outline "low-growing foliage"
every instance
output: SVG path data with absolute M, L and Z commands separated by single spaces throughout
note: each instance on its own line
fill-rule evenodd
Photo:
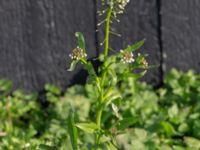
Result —
M 69 56 L 72 60 L 71 64 L 68 71 L 73 71 L 80 62 L 88 72 L 88 78 L 85 86 L 74 86 L 70 88 L 62 95 L 61 89 L 56 86 L 48 84 L 45 87 L 45 104 L 39 102 L 37 94 L 27 94 L 19 90 L 12 92 L 12 82 L 5 80 L 0 80 L 0 149 L 5 150 L 19 150 L 24 149 L 31 150 L 35 149 L 42 150 L 125 150 L 196 150 L 200 149 L 200 76 L 195 74 L 191 71 L 184 74 L 173 69 L 165 79 L 165 86 L 155 90 L 150 86 L 137 81 L 139 78 L 143 77 L 149 68 L 151 68 L 146 60 L 147 54 L 136 53 L 144 43 L 144 39 L 121 50 L 116 50 L 112 49 L 109 43 L 111 34 L 119 35 L 112 31 L 111 22 L 118 21 L 118 15 L 123 13 L 126 6 L 130 0 L 101 0 L 103 9 L 99 14 L 106 18 L 97 25 L 102 26 L 105 22 L 105 39 L 102 44 L 104 46 L 104 50 L 96 60 L 100 62 L 98 68 L 94 68 L 92 62 L 87 59 L 87 50 L 84 37 L 82 33 L 78 32 L 75 35 L 78 41 L 78 45 Z
M 121 83 L 117 91 L 123 94 L 123 99 L 120 103 L 115 105 L 120 106 L 118 112 L 114 112 L 112 106 L 107 107 L 102 116 L 102 123 L 105 129 L 109 129 L 115 139 L 118 149 L 123 150 L 199 150 L 200 148 L 200 76 L 191 71 L 184 73 L 173 70 L 165 77 L 164 86 L 154 90 L 152 86 L 133 80 L 135 79 L 128 79 Z M 49 104 L 42 106 L 39 101 L 37 94 L 27 94 L 19 90 L 11 92 L 12 86 L 11 82 L 6 80 L 0 80 L 0 150 L 31 150 L 35 149 L 42 150 L 68 150 L 72 149 L 70 135 L 74 132 L 78 132 L 73 138 L 79 137 L 79 140 L 72 140 L 75 142 L 73 147 L 76 148 L 76 145 L 81 145 L 81 150 L 87 150 L 92 148 L 95 138 L 91 130 L 96 128 L 95 124 L 85 125 L 80 123 L 81 127 L 88 132 L 73 131 L 70 125 L 80 120 L 84 122 L 89 119 L 91 120 L 95 119 L 96 108 L 91 104 L 95 102 L 96 94 L 94 88 L 90 83 L 83 86 L 78 85 L 68 88 L 64 95 L 61 95 L 60 88 L 56 86 L 50 85 L 45 86 L 45 98 Z M 116 123 L 117 117 L 124 118 L 120 123 Z M 68 115 L 76 109 L 76 113 L 69 118 Z M 101 140 L 103 142 L 109 140 L 104 135 Z M 105 147 L 103 149 L 110 149 Z

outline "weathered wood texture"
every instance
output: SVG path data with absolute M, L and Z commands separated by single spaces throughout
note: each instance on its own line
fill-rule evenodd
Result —
M 126 48 L 126 46 L 134 43 L 140 40 L 145 39 L 146 39 L 145 45 L 140 49 L 142 50 L 137 51 L 135 55 L 138 53 L 146 53 L 150 54 L 148 60 L 150 64 L 160 64 L 161 57 L 161 53 L 159 45 L 158 32 L 158 25 L 157 5 L 157 1 L 155 0 L 132 0 L 126 8 L 126 10 L 124 14 L 120 16 L 120 23 L 119 23 L 112 25 L 112 30 L 117 32 L 121 34 L 121 38 L 114 35 L 111 35 L 112 40 L 111 38 L 110 44 L 112 49 L 119 50 L 125 48 Z M 147 75 L 145 76 L 145 80 L 155 85 L 159 83 L 160 83 L 161 78 L 161 74 L 159 66 L 158 68 L 150 70 L 149 71 Z M 104 34 L 101 30 L 98 34 L 99 44 L 104 40 Z M 97 4 L 99 9 L 102 9 L 100 4 L 101 3 Z M 99 19 L 98 17 L 99 22 L 104 17 L 100 17 Z M 100 47 L 101 51 L 102 51 L 103 47 Z
M 76 73 L 70 73 L 66 71 L 67 66 L 70 62 L 68 55 L 72 48 L 76 46 L 74 35 L 75 31 L 80 31 L 84 33 L 89 42 L 87 43 L 87 47 L 89 50 L 90 56 L 96 56 L 95 47 L 95 17 L 94 15 L 95 9 L 93 0 L 84 0 L 84 2 L 77 0 L 4 0 L 0 0 L 0 78 L 7 78 L 13 80 L 16 87 L 20 87 L 29 90 L 41 90 L 45 83 L 53 83 L 63 87 L 73 83 L 73 78 L 75 78 L 76 82 L 80 81 L 84 81 L 85 73 L 82 74 L 76 77 Z
M 83 32 L 87 40 L 87 48 L 90 57 L 95 57 L 102 49 L 98 43 L 103 42 L 104 32 L 95 32 L 96 24 L 101 20 L 95 13 L 100 7 L 99 0 L 84 0 L 84 2 L 79 0 L 0 0 L 0 78 L 7 78 L 13 80 L 15 87 L 24 88 L 27 90 L 41 90 L 45 83 L 53 83 L 65 87 L 76 82 L 83 82 L 87 74 L 81 70 L 80 66 L 76 72 L 70 73 L 66 71 L 67 66 L 70 62 L 68 55 L 72 49 L 76 46 L 76 41 L 73 34 L 77 31 Z M 120 18 L 122 23 L 113 25 L 113 29 L 120 33 L 123 36 L 120 38 L 112 36 L 111 47 L 117 50 L 123 49 L 127 44 L 131 44 L 145 38 L 146 42 L 140 53 L 149 53 L 149 64 L 161 64 L 162 67 L 152 70 L 151 69 L 145 79 L 155 85 L 161 82 L 164 73 L 173 67 L 184 70 L 193 69 L 200 72 L 200 8 L 200 0 L 131 0 L 124 14 Z
M 184 70 L 192 69 L 197 71 L 200 72 L 200 1 L 198 0 L 162 0 L 161 14 L 162 20 L 162 37 L 163 53 L 163 57 L 164 71 L 170 70 L 172 67 Z

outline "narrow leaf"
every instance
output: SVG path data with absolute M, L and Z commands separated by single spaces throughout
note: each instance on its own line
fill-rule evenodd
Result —
M 144 45 L 145 40 L 142 40 L 132 45 L 130 45 L 124 50 L 126 51 L 133 52 L 138 49 L 142 46 Z
M 71 111 L 68 118 L 68 130 L 70 137 L 71 142 L 73 150 L 77 150 L 78 148 L 77 140 L 78 138 L 78 134 L 77 129 L 75 125 L 74 117 L 74 113 Z
M 85 40 L 83 34 L 80 32 L 76 32 L 75 35 L 76 36 L 78 40 L 78 44 L 79 48 L 83 49 L 85 52 Z
M 111 79 L 112 83 L 111 81 L 112 85 L 115 85 L 117 82 L 117 76 L 115 72 L 116 71 L 114 71 L 111 69 L 109 69 L 108 72 L 112 77 L 112 81 Z
M 110 142 L 109 141 L 106 145 L 108 150 L 117 150 L 117 148 Z
M 122 99 L 122 96 L 118 93 L 117 93 L 113 95 L 107 100 L 107 105 L 108 105 L 113 101 L 117 99 Z
M 146 70 L 140 73 L 128 73 L 123 76 L 127 78 L 129 77 L 137 79 L 143 77 L 146 73 L 147 71 Z
M 108 105 L 114 101 L 114 100 L 118 99 L 122 99 L 122 98 L 121 94 L 117 91 L 115 91 L 111 89 L 110 88 L 106 94 L 105 94 L 104 98 L 104 102 L 107 106 Z
M 80 123 L 76 124 L 77 127 L 82 130 L 88 133 L 93 133 L 97 128 L 98 130 L 98 126 L 94 123 Z
M 155 65 L 151 65 L 146 68 L 149 69 L 156 69 L 161 66 L 158 64 Z
M 70 69 L 69 67 L 68 71 L 73 71 L 75 68 L 78 62 L 79 61 L 74 60 L 71 62 Z

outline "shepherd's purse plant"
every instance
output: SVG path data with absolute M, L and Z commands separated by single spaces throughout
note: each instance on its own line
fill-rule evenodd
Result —
M 68 128 L 70 136 L 71 143 L 73 150 L 81 149 L 82 141 L 79 140 L 79 136 L 83 136 L 85 134 L 94 134 L 94 142 L 89 144 L 87 149 L 108 149 L 117 150 L 118 146 L 115 139 L 118 134 L 122 133 L 134 122 L 134 118 L 124 118 L 120 114 L 120 106 L 124 100 L 123 93 L 118 92 L 118 86 L 126 80 L 131 78 L 135 80 L 144 76 L 146 72 L 149 67 L 146 58 L 146 54 L 144 55 L 139 53 L 135 55 L 135 51 L 139 49 L 144 44 L 144 40 L 139 41 L 134 44 L 118 50 L 113 50 L 110 45 L 110 34 L 113 34 L 111 23 L 115 21 L 119 22 L 118 17 L 121 14 L 123 14 L 125 8 L 129 2 L 129 0 L 101 0 L 103 10 L 98 11 L 100 17 L 107 16 L 104 20 L 97 25 L 100 26 L 105 26 L 103 29 L 105 33 L 105 39 L 103 43 L 104 47 L 103 53 L 97 58 L 100 63 L 98 69 L 94 68 L 92 62 L 87 59 L 87 51 L 85 45 L 85 40 L 83 34 L 79 32 L 74 33 L 78 40 L 78 46 L 73 50 L 69 56 L 72 61 L 70 67 L 67 71 L 73 71 L 78 63 L 81 63 L 88 72 L 87 84 L 92 86 L 96 95 L 96 100 L 90 103 L 96 111 L 96 114 L 93 114 L 94 118 L 87 118 L 87 120 L 78 120 L 76 116 L 76 110 L 72 108 L 68 118 Z M 105 124 L 102 118 L 104 115 L 105 110 L 112 110 L 113 119 L 110 125 Z

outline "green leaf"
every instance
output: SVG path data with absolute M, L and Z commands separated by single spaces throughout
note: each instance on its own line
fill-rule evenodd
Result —
M 40 150 L 55 150 L 55 147 L 43 144 L 40 144 L 39 147 Z
M 108 88 L 108 90 L 104 96 L 103 102 L 104 100 L 105 105 L 108 105 L 113 101 L 117 99 L 122 99 L 122 98 L 121 94 L 117 91 L 112 89 L 111 87 L 109 90 Z
M 130 78 L 128 77 L 137 79 L 143 77 L 146 73 L 148 71 L 145 70 L 140 73 L 127 73 L 123 75 L 125 78 Z
M 98 129 L 98 126 L 94 123 L 77 123 L 76 126 L 80 129 L 88 133 L 94 133 L 94 131 Z
M 195 148 L 200 149 L 200 140 L 197 139 L 192 137 L 185 137 L 184 140 L 185 144 L 190 147 L 193 148 Z
M 177 104 L 175 104 L 170 108 L 168 110 L 168 114 L 170 118 L 173 118 L 177 116 L 179 111 Z
M 97 77 L 96 76 L 96 73 L 93 66 L 91 62 L 88 62 L 85 67 L 90 75 L 93 76 Z
M 183 123 L 178 127 L 178 131 L 182 133 L 184 133 L 188 131 L 189 129 L 189 127 L 187 123 Z
M 136 136 L 138 141 L 139 140 L 141 142 L 146 142 L 144 141 L 148 138 L 147 135 L 147 131 L 141 128 L 134 128 L 134 133 Z
M 83 34 L 80 32 L 76 32 L 75 35 L 76 36 L 78 40 L 78 44 L 79 48 L 83 49 L 85 52 L 85 40 Z
M 126 51 L 133 52 L 138 49 L 142 46 L 144 45 L 145 40 L 142 40 L 132 45 L 130 45 L 124 50 Z
M 138 117 L 131 117 L 127 118 L 124 118 L 118 122 L 117 129 L 119 130 L 123 130 L 127 128 L 132 125 L 134 125 L 137 121 L 138 123 Z
M 7 92 L 9 92 L 12 88 L 13 84 L 12 81 L 6 80 L 1 79 L 0 82 L 0 91 Z
M 78 133 L 77 128 L 76 128 L 74 119 L 75 117 L 74 118 L 74 113 L 75 112 L 71 111 L 68 117 L 68 130 L 70 137 L 71 142 L 73 149 L 73 150 L 77 150 L 78 148 L 77 139 L 78 141 Z
M 46 84 L 45 86 L 45 90 L 51 93 L 56 95 L 60 95 L 61 94 L 61 90 L 60 87 L 50 84 Z
M 114 85 L 117 83 L 117 76 L 114 70 L 110 69 L 108 69 L 108 73 L 111 75 L 112 79 L 111 81 L 113 82 L 111 82 L 113 86 Z
M 109 142 L 106 144 L 107 150 L 117 150 L 117 148 L 110 142 Z
M 163 129 L 167 136 L 171 136 L 175 134 L 175 130 L 174 127 L 168 122 L 164 121 L 160 123 L 162 124 L 160 125 L 164 128 Z
M 66 71 L 73 71 L 75 68 L 78 62 L 77 60 L 73 60 L 71 63 L 70 68 Z

